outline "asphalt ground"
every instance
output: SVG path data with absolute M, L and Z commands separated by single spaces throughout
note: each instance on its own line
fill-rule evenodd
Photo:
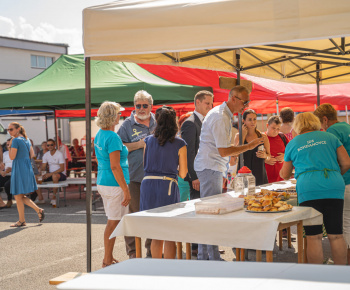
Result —
M 86 272 L 87 268 L 86 241 L 86 225 L 85 194 L 79 199 L 78 187 L 68 187 L 67 192 L 67 206 L 58 208 L 53 208 L 48 203 L 39 206 L 45 209 L 45 220 L 39 225 L 37 214 L 29 207 L 25 207 L 27 227 L 18 228 L 10 228 L 10 225 L 18 220 L 18 215 L 15 203 L 11 208 L 0 210 L 0 255 L 1 259 L 0 266 L 0 289 L 4 290 L 23 289 L 55 289 L 55 286 L 49 285 L 49 280 L 69 272 Z M 97 207 L 92 216 L 92 271 L 100 269 L 102 265 L 103 253 L 103 234 L 107 220 L 103 208 L 102 202 L 98 201 Z M 286 240 L 284 239 L 282 252 L 275 244 L 274 255 L 274 262 L 297 262 L 296 227 L 292 227 L 292 248 L 288 249 Z M 127 259 L 123 237 L 117 237 L 113 255 L 121 262 Z M 225 247 L 219 247 L 226 252 L 221 257 L 227 261 L 235 260 L 235 256 L 231 248 Z M 323 240 L 325 259 L 330 258 L 330 250 L 328 240 Z M 255 251 L 248 251 L 248 261 L 255 261 Z M 6 201 L 6 195 L 2 192 L 1 197 Z M 43 191 L 45 199 L 48 193 Z M 146 250 L 143 248 L 143 257 Z M 266 257 L 263 253 L 263 262 Z

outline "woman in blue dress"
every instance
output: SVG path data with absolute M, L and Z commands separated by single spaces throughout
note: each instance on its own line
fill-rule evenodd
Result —
M 176 114 L 173 108 L 164 106 L 156 110 L 156 116 L 157 124 L 154 135 L 151 135 L 145 138 L 144 164 L 145 176 L 141 184 L 140 195 L 140 210 L 147 210 L 176 203 L 180 201 L 179 189 L 177 183 L 177 176 L 184 178 L 187 173 L 187 152 L 186 143 L 183 139 L 176 137 L 178 129 L 176 121 Z M 164 243 L 164 258 L 169 259 L 175 258 L 176 250 L 175 242 L 159 240 L 152 239 L 151 249 L 152 258 L 162 258 Z
M 17 222 L 11 225 L 11 227 L 19 227 L 26 226 L 24 210 L 24 204 L 34 209 L 37 213 L 39 218 L 39 222 L 43 221 L 44 217 L 44 210 L 38 207 L 31 199 L 24 195 L 36 191 L 37 190 L 37 186 L 30 159 L 34 156 L 34 151 L 23 127 L 17 122 L 9 123 L 8 131 L 12 138 L 9 145 L 9 156 L 12 161 L 13 159 L 11 178 L 11 187 L 10 191 L 12 195 L 14 195 L 16 201 L 19 218 Z

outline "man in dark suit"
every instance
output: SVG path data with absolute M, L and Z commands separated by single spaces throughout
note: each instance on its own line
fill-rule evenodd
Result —
M 200 184 L 196 173 L 194 169 L 194 162 L 199 146 L 202 123 L 205 116 L 213 107 L 213 95 L 210 91 L 202 90 L 197 93 L 194 98 L 195 110 L 193 114 L 186 120 L 184 122 L 181 127 L 181 137 L 186 141 L 187 145 L 187 155 L 188 173 L 185 180 L 189 182 L 190 188 L 190 199 L 196 199 L 200 197 Z M 192 252 L 195 256 L 198 248 L 198 244 L 192 244 Z

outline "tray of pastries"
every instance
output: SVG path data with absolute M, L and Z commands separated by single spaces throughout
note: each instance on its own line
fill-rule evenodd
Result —
M 276 197 L 272 194 L 263 195 L 265 196 L 246 199 L 247 202 L 247 206 L 246 211 L 249 212 L 258 212 L 265 213 L 282 212 L 291 211 L 293 207 L 292 205 L 287 204 L 287 202 L 281 200 L 281 198 Z

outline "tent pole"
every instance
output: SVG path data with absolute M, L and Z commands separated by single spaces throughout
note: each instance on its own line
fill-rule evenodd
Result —
M 48 137 L 48 122 L 47 115 L 45 115 L 45 120 L 46 134 L 46 142 L 49 138 Z
M 320 72 L 319 74 L 320 65 L 318 62 L 316 65 L 316 70 L 317 70 L 316 74 L 316 78 L 317 92 L 317 106 L 320 106 Z
M 92 167 L 91 158 L 91 76 L 90 71 L 91 73 L 91 66 L 90 68 L 91 62 L 90 57 L 86 57 L 85 60 L 85 105 L 86 127 L 86 206 L 87 240 L 87 273 L 91 272 L 91 222 L 92 214 L 91 187 L 92 183 L 91 178 L 91 171 Z
M 237 85 L 240 85 L 240 52 L 241 54 L 240 49 L 236 49 L 235 51 L 236 57 L 236 67 L 237 81 Z M 238 115 L 239 127 L 239 145 L 241 145 L 243 144 L 242 133 L 242 114 L 239 113 Z M 244 163 L 243 154 L 240 154 L 239 157 L 239 161 L 241 166 L 243 166 Z M 239 169 L 237 165 L 237 168 L 239 171 L 240 167 Z
M 278 116 L 279 114 L 279 102 L 277 97 L 276 99 L 276 110 Z
M 349 125 L 349 120 L 348 111 L 348 107 L 346 104 L 345 108 L 346 112 L 346 121 Z
M 54 119 L 55 133 L 56 147 L 57 151 L 59 149 L 58 134 L 58 127 L 56 114 L 56 110 L 54 110 Z

